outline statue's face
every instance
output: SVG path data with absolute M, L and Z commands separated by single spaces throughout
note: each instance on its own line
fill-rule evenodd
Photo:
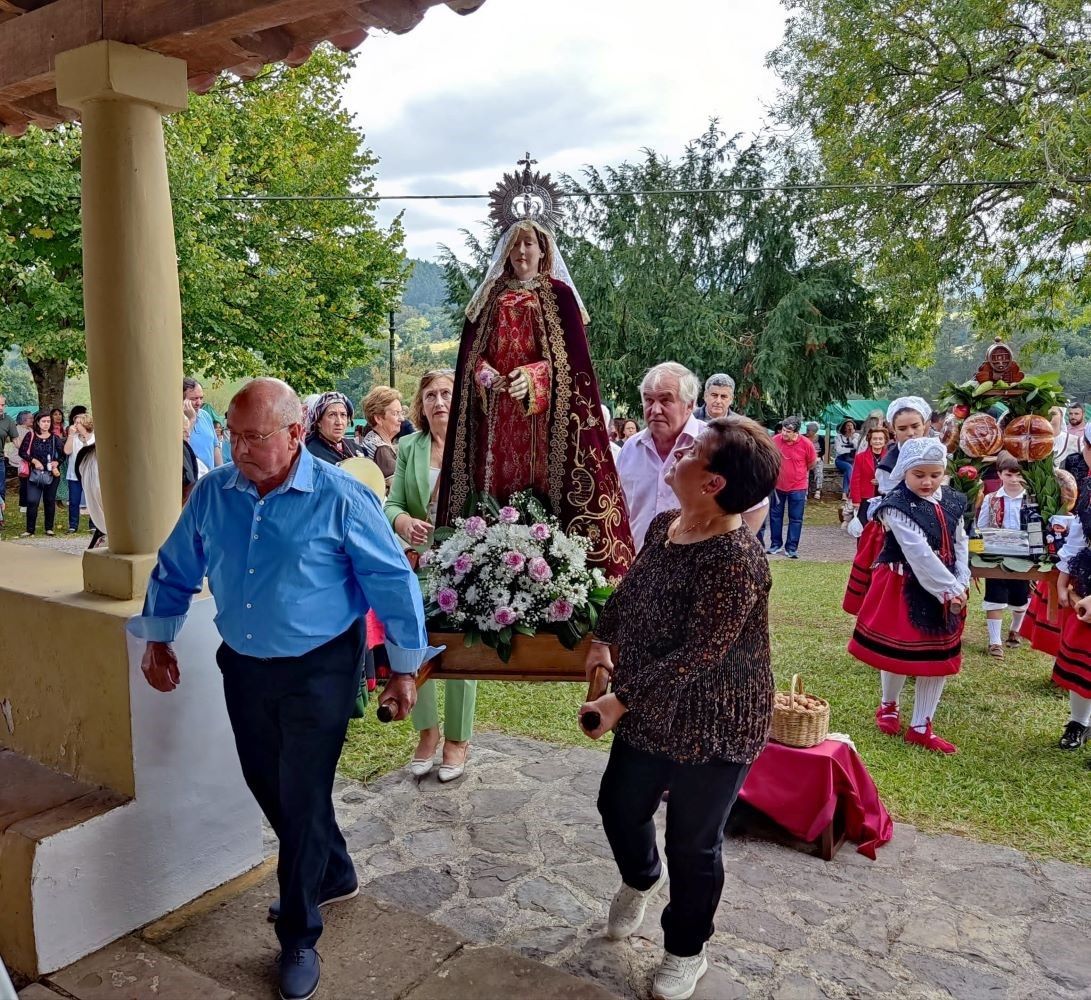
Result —
M 998 347 L 992 353 L 989 359 L 994 375 L 1001 376 L 1009 370 L 1012 360 L 1012 355 L 1006 348 Z
M 532 229 L 521 229 L 517 235 L 511 249 L 508 259 L 513 272 L 518 279 L 522 281 L 528 280 L 538 274 L 542 255 L 537 235 Z

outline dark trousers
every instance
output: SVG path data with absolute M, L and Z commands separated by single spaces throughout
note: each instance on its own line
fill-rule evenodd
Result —
M 225 698 L 244 778 L 279 839 L 278 877 L 282 912 L 275 928 L 283 949 L 314 948 L 324 925 L 317 905 L 322 890 L 356 886 L 356 874 L 334 814 L 332 792 L 335 773 L 360 680 L 365 638 L 362 619 L 340 636 L 302 656 L 261 660 L 240 654 L 223 643 L 216 654 L 223 675 Z
M 653 818 L 665 790 L 671 790 L 667 806 L 665 847 L 670 883 L 670 900 L 662 915 L 665 949 L 672 954 L 685 957 L 697 955 L 714 931 L 714 918 L 722 892 L 724 879 L 722 844 L 724 827 L 750 765 L 720 762 L 693 765 L 681 764 L 663 756 L 640 751 L 615 736 L 600 787 L 598 810 L 624 884 L 644 892 L 654 884 L 661 872 Z
M 38 508 L 41 503 L 44 507 L 45 532 L 54 530 L 56 507 L 56 497 L 59 484 L 59 478 L 54 476 L 48 486 L 39 486 L 27 480 L 26 493 L 26 512 L 27 532 L 34 536 L 36 528 Z
M 807 490 L 798 490 L 786 491 L 774 490 L 770 500 L 769 524 L 770 530 L 770 548 L 779 548 L 783 546 L 787 553 L 793 553 L 797 551 L 802 532 L 803 518 L 807 495 Z M 786 544 L 784 540 L 783 522 L 786 511 L 788 516 L 787 539 Z

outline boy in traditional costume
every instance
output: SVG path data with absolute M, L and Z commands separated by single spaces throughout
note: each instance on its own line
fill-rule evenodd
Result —
M 961 493 L 940 487 L 946 470 L 947 448 L 936 439 L 918 438 L 904 441 L 891 476 L 891 489 L 871 512 L 872 520 L 882 527 L 882 547 L 847 651 L 880 671 L 881 701 L 876 713 L 876 724 L 883 733 L 898 735 L 901 727 L 899 701 L 907 675 L 916 678 L 913 714 L 904 741 L 950 755 L 958 748 L 933 733 L 932 723 L 947 677 L 960 671 L 961 641 L 970 578 L 967 538 L 963 522 L 967 500 Z
M 1030 601 L 1030 583 L 1025 580 L 988 578 L 986 582 L 983 606 L 988 633 L 988 655 L 1003 659 L 1002 629 L 1004 612 L 1011 609 L 1013 619 L 1005 644 L 1012 649 L 1020 644 L 1019 633 Z M 1026 493 L 1020 464 L 1009 452 L 1001 451 L 997 456 L 995 466 L 1001 482 L 1001 488 L 985 497 L 977 517 L 977 528 L 999 528 L 1017 531 L 1022 530 L 1021 511 Z

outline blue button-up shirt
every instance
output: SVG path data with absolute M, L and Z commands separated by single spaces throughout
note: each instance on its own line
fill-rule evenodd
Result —
M 214 451 L 217 444 L 213 418 L 210 412 L 203 407 L 197 413 L 197 417 L 191 429 L 189 441 L 191 447 L 197 456 L 210 471 L 215 465 Z
M 194 488 L 171 535 L 160 549 L 156 566 L 151 575 L 142 615 L 129 621 L 129 632 L 143 639 L 170 642 L 179 634 L 194 595 L 200 592 L 206 575 L 217 606 L 216 624 L 222 638 L 234 651 L 257 658 L 300 656 L 339 635 L 372 606 L 385 627 L 391 670 L 411 674 L 436 652 L 428 646 L 421 591 L 374 493 L 335 466 L 316 460 L 302 447 L 291 474 L 281 486 L 261 498 L 253 484 L 233 465 L 213 469 Z

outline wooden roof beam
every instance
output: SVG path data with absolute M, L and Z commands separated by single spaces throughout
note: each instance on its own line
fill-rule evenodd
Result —
M 0 33 L 0 99 L 9 100 L 35 94 L 52 88 L 53 54 L 81 47 L 102 39 L 102 0 L 54 0 L 49 3 L 5 22 Z

